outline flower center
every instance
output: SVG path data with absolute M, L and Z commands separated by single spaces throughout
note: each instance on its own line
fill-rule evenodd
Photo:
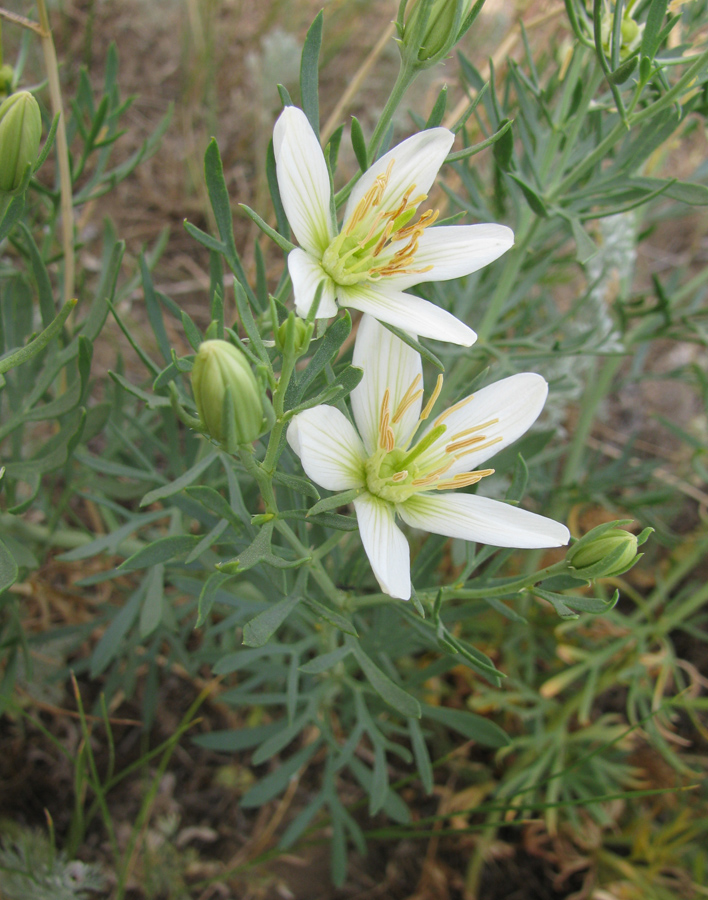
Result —
M 412 222 L 419 204 L 426 199 L 427 194 L 414 195 L 415 183 L 408 188 L 396 207 L 386 208 L 382 206 L 385 193 L 395 161 L 391 160 L 385 173 L 380 174 L 358 203 L 340 234 L 333 240 L 324 252 L 321 263 L 322 267 L 336 284 L 349 285 L 365 281 L 375 282 L 387 277 L 402 274 L 423 274 L 433 267 L 414 268 L 414 263 L 420 239 L 426 228 L 435 222 L 439 214 L 437 210 L 425 211 L 416 222 Z
M 494 473 L 494 468 L 460 473 L 445 477 L 450 468 L 467 454 L 487 448 L 503 440 L 502 436 L 489 437 L 484 433 L 500 420 L 495 418 L 455 433 L 444 441 L 448 428 L 444 420 L 471 400 L 472 395 L 452 406 L 436 418 L 432 427 L 411 447 L 411 443 L 422 422 L 427 419 L 442 389 L 443 376 L 439 374 L 435 390 L 424 407 L 414 428 L 405 434 L 399 434 L 403 415 L 424 393 L 418 386 L 421 376 L 417 375 L 392 413 L 390 406 L 390 390 L 386 389 L 380 408 L 377 449 L 365 464 L 366 479 L 369 492 L 389 502 L 401 503 L 419 491 L 455 489 L 473 484 Z

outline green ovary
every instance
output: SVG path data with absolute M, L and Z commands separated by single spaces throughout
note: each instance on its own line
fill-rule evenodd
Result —
M 379 450 L 365 462 L 365 471 L 367 488 L 370 493 L 384 500 L 395 503 L 401 503 L 422 489 L 417 486 L 413 486 L 412 482 L 419 476 L 419 472 L 415 466 L 410 466 L 404 469 L 400 465 L 407 453 L 399 449 L 395 449 L 390 452 Z M 393 480 L 394 476 L 404 474 L 404 477 L 397 481 Z
M 344 234 L 340 235 L 334 239 L 324 252 L 321 262 L 322 268 L 332 279 L 336 284 L 345 285 L 352 285 L 368 280 L 373 280 L 370 271 L 374 263 L 374 258 L 368 254 L 369 246 L 362 248 L 356 240 Z

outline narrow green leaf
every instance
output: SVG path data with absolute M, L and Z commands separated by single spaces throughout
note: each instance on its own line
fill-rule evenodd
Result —
M 351 503 L 355 498 L 361 494 L 364 488 L 358 488 L 335 494 L 332 496 L 321 500 L 317 503 L 308 511 L 308 515 L 316 515 L 320 513 L 332 510 Z
M 344 125 L 342 124 L 335 129 L 330 138 L 325 149 L 325 153 L 328 165 L 330 171 L 335 172 L 337 167 L 338 156 L 344 129 Z
M 210 200 L 223 246 L 221 250 L 234 274 L 248 295 L 250 302 L 256 304 L 256 299 L 249 285 L 246 274 L 236 249 L 234 238 L 231 205 L 223 172 L 223 167 L 216 139 L 212 138 L 205 153 L 204 164 L 205 179 Z M 220 247 L 216 244 L 209 248 L 219 251 Z
M 620 85 L 626 82 L 633 73 L 638 63 L 638 58 L 635 55 L 617 67 L 618 68 L 611 74 L 610 79 L 614 85 Z
M 141 608 L 139 624 L 139 633 L 142 640 L 148 637 L 159 625 L 162 619 L 164 595 L 164 565 L 158 564 L 151 568 L 147 575 L 147 582 L 144 601 Z
M 548 217 L 548 211 L 544 201 L 536 191 L 521 178 L 514 173 L 506 173 L 520 188 L 531 210 L 539 216 L 544 218 Z
M 282 250 L 286 253 L 290 253 L 297 246 L 285 238 L 265 222 L 257 213 L 244 203 L 240 203 L 239 206 L 260 229 L 265 234 Z
M 0 539 L 0 595 L 10 587 L 17 580 L 19 573 L 19 568 L 14 557 L 5 544 Z
M 382 321 L 384 326 L 401 340 L 416 351 L 425 359 L 441 371 L 445 370 L 444 365 L 437 356 L 408 333 L 396 327 Z
M 190 551 L 199 541 L 199 537 L 188 535 L 173 535 L 159 539 L 138 551 L 127 559 L 117 568 L 121 571 L 130 571 L 142 568 L 148 568 L 169 561 Z
M 305 674 L 315 675 L 320 674 L 332 668 L 348 656 L 351 652 L 351 647 L 343 645 L 334 650 L 316 657 L 310 661 L 300 666 L 299 670 Z
M 507 491 L 505 498 L 506 501 L 516 503 L 520 502 L 525 493 L 529 475 L 528 468 L 522 454 L 517 454 L 517 456 L 511 483 Z
M 196 240 L 201 244 L 214 253 L 224 256 L 226 255 L 226 247 L 224 243 L 198 228 L 186 220 L 184 220 L 183 224 L 186 231 Z
M 257 325 L 246 298 L 246 294 L 240 283 L 234 279 L 234 295 L 239 316 L 242 325 L 250 341 L 250 348 L 257 357 L 270 368 L 270 359 L 262 339 Z M 233 337 L 238 337 L 235 333 Z M 227 332 L 231 330 L 226 328 Z
M 68 317 L 77 304 L 77 300 L 73 299 L 66 302 L 60 312 L 49 326 L 25 346 L 8 352 L 0 360 L 0 375 L 5 373 L 25 363 L 40 353 L 60 331 Z
M 252 760 L 252 765 L 260 765 L 278 753 L 290 744 L 300 733 L 312 717 L 313 707 L 309 706 L 302 715 L 288 724 L 277 733 L 266 739 L 253 753 Z
M 569 219 L 573 235 L 576 245 L 576 258 L 581 265 L 584 265 L 597 254 L 598 248 L 589 236 L 578 219 L 574 215 Z
M 280 484 L 284 485 L 299 493 L 312 497 L 319 501 L 320 495 L 316 487 L 307 479 L 301 476 L 292 475 L 287 473 L 276 471 L 273 476 L 273 480 Z
M 148 492 L 141 500 L 140 505 L 142 507 L 146 506 L 158 501 L 174 495 L 193 483 L 211 464 L 217 457 L 217 452 L 210 453 L 177 479 L 167 484 Z
M 271 606 L 250 620 L 244 627 L 243 634 L 243 644 L 250 647 L 259 647 L 265 645 L 302 599 L 302 595 L 298 592 Z
M 368 159 L 366 141 L 361 124 L 355 116 L 352 116 L 350 135 L 353 150 L 361 171 L 364 172 L 368 169 Z
M 113 380 L 118 385 L 133 396 L 145 403 L 149 409 L 154 409 L 171 406 L 169 398 L 161 395 L 146 392 L 134 385 L 121 375 L 113 371 L 109 371 L 109 375 Z
M 432 706 L 425 704 L 423 708 L 424 718 L 431 719 L 440 723 L 466 737 L 486 746 L 496 748 L 506 746 L 511 742 L 508 735 L 498 726 L 493 722 L 479 715 L 468 711 L 454 710 L 443 707 Z
M 43 327 L 48 328 L 55 316 L 55 306 L 49 274 L 31 232 L 24 223 L 20 221 L 20 226 L 28 251 L 33 274 L 37 288 Z
M 344 633 L 358 638 L 358 634 L 352 622 L 348 619 L 321 603 L 307 596 L 304 601 L 316 614 L 335 627 Z
M 319 106 L 318 89 L 319 73 L 318 69 L 320 48 L 321 46 L 324 15 L 322 9 L 315 18 L 306 36 L 301 57 L 300 76 L 300 86 L 302 107 L 315 133 L 319 138 Z
M 301 810 L 298 814 L 290 823 L 283 834 L 278 846 L 281 850 L 285 850 L 293 846 L 299 839 L 323 806 L 325 802 L 325 796 L 321 794 Z
M 155 293 L 151 275 L 143 253 L 140 257 L 140 270 L 146 309 L 156 342 L 165 362 L 169 364 L 171 357 L 171 345 L 165 327 L 161 309 Z
M 423 129 L 426 130 L 438 127 L 442 124 L 446 108 L 448 88 L 447 84 L 444 84 L 441 89 Z
M 279 721 L 253 727 L 248 727 L 236 730 L 219 730 L 196 736 L 191 740 L 200 747 L 218 752 L 232 753 L 248 749 L 259 744 L 264 740 L 282 728 L 282 723 Z
M 202 336 L 199 330 L 194 323 L 190 316 L 188 316 L 186 312 L 182 311 L 181 316 L 183 326 L 185 334 L 192 348 L 195 352 L 198 351 L 199 347 L 202 342 Z
M 226 519 L 235 528 L 240 530 L 242 527 L 242 522 L 238 515 L 231 507 L 228 501 L 216 489 L 203 485 L 186 487 L 186 493 L 204 506 L 211 512 L 220 518 Z
M 246 808 L 260 807 L 276 796 L 285 789 L 290 780 L 302 766 L 306 764 L 320 746 L 321 740 L 316 740 L 281 763 L 279 767 L 260 781 L 243 796 L 240 802 L 241 807 Z
M 347 637 L 346 639 L 367 680 L 379 696 L 393 708 L 405 716 L 419 718 L 421 717 L 421 708 L 418 701 L 395 683 L 379 669 L 361 647 L 359 643 Z
M 408 718 L 408 725 L 416 766 L 418 770 L 424 790 L 427 795 L 431 794 L 434 786 L 432 765 L 423 734 L 419 723 L 416 718 Z
M 208 617 L 214 602 L 217 594 L 232 577 L 216 570 L 210 574 L 203 586 L 198 601 L 198 613 L 195 628 L 201 627 Z
M 654 58 L 659 47 L 659 38 L 668 5 L 668 0 L 651 0 L 642 38 L 640 52 L 642 57 L 646 57 L 650 59 Z
M 121 642 L 137 618 L 145 591 L 147 579 L 145 577 L 139 587 L 134 591 L 125 605 L 117 614 L 104 633 L 97 645 L 91 657 L 90 666 L 90 674 L 92 678 L 99 676 L 107 667 L 118 653 Z
M 514 146 L 513 136 L 511 130 L 511 122 L 508 118 L 501 121 L 494 144 L 493 154 L 496 164 L 504 171 L 509 171 L 512 165 Z

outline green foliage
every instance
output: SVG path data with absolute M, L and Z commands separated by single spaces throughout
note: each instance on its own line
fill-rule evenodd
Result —
M 382 594 L 369 566 L 350 507 L 363 489 L 319 493 L 288 446 L 285 432 L 296 414 L 326 403 L 349 415 L 348 398 L 363 376 L 351 362 L 351 314 L 316 323 L 321 287 L 306 321 L 290 313 L 285 256 L 293 250 L 270 145 L 265 170 L 275 215 L 242 207 L 281 255 L 278 287 L 259 247 L 251 281 L 235 243 L 233 207 L 216 138 L 205 149 L 204 176 L 217 234 L 186 223 L 187 232 L 209 252 L 208 323 L 197 321 L 153 283 L 151 268 L 161 247 L 143 255 L 129 281 L 119 279 L 124 246 L 106 224 L 100 274 L 62 307 L 57 301 L 61 259 L 56 236 L 61 190 L 33 176 L 1 211 L 0 312 L 0 489 L 0 648 L 4 658 L 0 702 L 10 709 L 15 673 L 32 662 L 15 586 L 37 568 L 45 547 L 61 548 L 60 565 L 100 558 L 76 589 L 112 582 L 110 597 L 93 621 L 74 630 L 77 643 L 101 634 L 73 669 L 101 682 L 106 696 L 133 696 L 143 678 L 143 725 L 154 723 L 160 673 L 174 665 L 195 678 L 210 670 L 222 680 L 221 699 L 243 723 L 255 709 L 261 724 L 203 734 L 196 743 L 224 753 L 249 750 L 253 767 L 278 760 L 240 799 L 245 810 L 274 801 L 309 766 L 310 798 L 285 827 L 279 847 L 286 849 L 324 823 L 330 827 L 333 878 L 343 884 L 349 845 L 364 850 L 366 837 L 342 799 L 356 783 L 372 816 L 383 812 L 404 835 L 412 817 L 392 774 L 403 769 L 431 794 L 435 783 L 433 752 L 469 740 L 504 771 L 489 804 L 475 810 L 492 831 L 506 818 L 544 815 L 552 833 L 561 819 L 579 828 L 579 808 L 609 828 L 606 800 L 628 796 L 639 780 L 629 754 L 639 728 L 678 773 L 690 772 L 669 738 L 677 709 L 695 722 L 703 710 L 678 647 L 678 634 L 705 643 L 706 587 L 697 570 L 707 550 L 704 523 L 684 539 L 671 529 L 680 503 L 653 462 L 635 458 L 631 440 L 614 457 L 592 443 L 594 424 L 608 396 L 655 380 L 650 361 L 659 341 L 687 341 L 705 352 L 707 276 L 681 267 L 654 277 L 653 287 L 633 288 L 634 259 L 642 236 L 708 201 L 705 165 L 684 178 L 664 177 L 658 161 L 675 138 L 705 118 L 708 55 L 666 45 L 672 26 L 663 0 L 637 5 L 637 46 L 621 3 L 607 19 L 604 5 L 566 1 L 576 41 L 563 60 L 556 46 L 534 53 L 524 33 L 525 57 L 485 80 L 469 59 L 459 56 L 460 79 L 472 99 L 454 127 L 462 145 L 447 157 L 443 183 L 452 216 L 513 224 L 516 245 L 503 260 L 455 282 L 421 284 L 416 293 L 474 325 L 481 339 L 470 350 L 431 348 L 403 330 L 390 329 L 446 377 L 442 398 L 448 405 L 494 378 L 534 369 L 552 385 L 543 425 L 495 457 L 496 476 L 509 504 L 524 503 L 562 521 L 590 507 L 605 513 L 563 560 L 412 534 L 414 595 L 409 605 Z M 75 206 L 102 196 L 155 150 L 167 119 L 129 160 L 114 166 L 110 159 L 131 101 L 120 101 L 115 47 L 109 49 L 101 98 L 81 71 L 68 123 Z M 124 775 L 98 772 L 82 702 L 76 690 L 84 747 L 74 763 L 79 788 L 69 842 L 75 852 L 92 822 L 101 817 L 118 864 L 118 897 L 125 893 L 132 857 L 160 781 L 153 776 L 127 849 L 119 850 L 107 804 Z M 239 437 L 233 424 L 244 389 L 227 385 L 209 439 L 189 384 L 201 341 L 229 341 L 259 408 L 258 425 Z M 352 118 L 351 144 L 362 173 L 388 141 L 393 115 L 418 68 L 432 2 L 404 24 L 402 3 L 398 31 L 415 44 L 415 66 L 404 49 L 401 73 L 367 143 L 361 121 Z M 110 313 L 140 361 L 127 374 L 120 360 L 97 401 L 91 374 L 94 346 Z M 320 12 L 305 38 L 300 73 L 301 107 L 319 135 L 318 67 L 324 31 Z M 665 572 L 644 589 L 625 577 L 652 528 L 665 552 L 676 551 Z M 690 474 L 696 483 L 708 477 L 704 435 L 667 423 L 690 453 Z M 482 5 L 458 2 L 432 62 L 472 25 Z M 689 386 L 707 410 L 708 382 L 699 364 L 690 361 L 661 377 Z M 139 333 L 119 301 L 140 285 L 151 336 Z M 0 853 L 10 869 L 40 873 L 29 844 L 13 844 Z M 193 718 L 195 706 L 166 744 L 143 757 L 141 766 L 160 755 L 160 772 Z M 73 506 L 76 496 L 91 502 L 106 531 L 97 535 Z M 428 118 L 416 117 L 419 127 L 440 127 L 448 99 L 443 88 Z M 335 180 L 341 129 L 328 144 L 326 161 Z M 337 216 L 360 173 L 333 196 Z M 602 712 L 605 694 L 620 690 L 615 713 Z M 53 872 L 63 879 L 71 865 L 56 856 Z M 225 269 L 233 276 L 233 298 L 225 295 Z M 173 334 L 183 334 L 183 357 L 173 348 Z M 680 699 L 662 698 L 668 683 Z M 458 680 L 470 691 L 452 695 Z

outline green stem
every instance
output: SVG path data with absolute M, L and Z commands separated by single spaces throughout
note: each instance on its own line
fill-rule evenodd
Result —
M 565 561 L 561 561 L 541 569 L 495 587 L 485 586 L 478 588 L 461 588 L 451 585 L 428 591 L 418 591 L 417 595 L 421 601 L 432 604 L 441 590 L 447 599 L 458 599 L 462 600 L 483 599 L 490 597 L 503 597 L 513 593 L 518 593 L 549 577 L 568 573 L 568 567 Z M 348 607 L 355 610 L 391 603 L 391 597 L 386 594 L 381 593 L 348 598 Z
M 319 559 L 313 557 L 308 564 L 313 576 L 327 597 L 339 608 L 344 608 L 347 599 L 345 593 L 339 589 L 330 577 Z M 312 549 L 303 544 L 287 523 L 282 520 L 277 520 L 275 527 L 298 553 L 303 556 L 312 556 Z
M 53 114 L 59 116 L 56 138 L 60 188 L 60 197 L 62 217 L 62 241 L 64 256 L 64 303 L 71 299 L 74 292 L 75 270 L 74 247 L 74 226 L 73 197 L 68 146 L 57 59 L 45 0 L 37 0 L 39 23 L 42 30 L 41 38 L 46 67 Z
M 377 123 L 368 145 L 367 152 L 369 166 L 375 158 L 377 151 L 396 110 L 406 92 L 418 73 L 418 69 L 402 59 L 396 81 Z

